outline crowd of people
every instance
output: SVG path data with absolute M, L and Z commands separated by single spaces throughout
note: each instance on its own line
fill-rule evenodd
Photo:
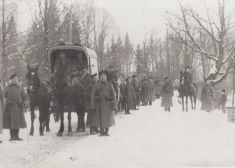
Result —
M 87 87 L 85 93 L 88 104 L 88 112 L 86 125 L 90 127 L 90 134 L 100 133 L 100 136 L 109 136 L 109 128 L 116 124 L 114 118 L 116 112 L 123 112 L 128 115 L 131 114 L 131 110 L 139 110 L 139 106 L 143 106 L 152 105 L 152 102 L 161 98 L 161 105 L 167 112 L 171 112 L 171 108 L 173 105 L 172 97 L 174 96 L 174 89 L 171 81 L 169 77 L 165 77 L 163 82 L 157 78 L 150 75 L 145 75 L 141 77 L 134 75 L 125 78 L 124 75 L 115 70 L 113 66 L 109 66 L 109 69 L 100 71 L 99 74 L 92 74 L 90 77 L 91 81 Z M 11 83 L 4 88 L 0 83 L 0 137 L 2 133 L 2 129 L 10 129 L 10 141 L 22 140 L 19 136 L 19 129 L 26 128 L 26 122 L 23 110 L 28 108 L 29 99 L 24 89 L 20 86 L 17 74 L 14 74 L 10 77 Z M 210 84 L 210 80 L 206 77 L 205 84 L 202 88 L 201 95 L 202 105 L 201 109 L 210 112 L 213 107 L 213 101 L 215 97 L 213 88 Z M 186 67 L 184 78 L 184 82 L 185 84 L 189 83 L 189 87 L 191 87 L 192 91 L 195 89 L 192 83 L 192 76 L 190 72 L 190 68 Z M 226 105 L 227 97 L 223 88 L 221 99 L 221 106 L 224 113 L 226 112 Z M 0 138 L 0 143 L 2 142 Z

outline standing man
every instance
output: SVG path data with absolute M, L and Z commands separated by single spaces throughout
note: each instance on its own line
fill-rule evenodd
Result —
M 170 113 L 170 107 L 174 106 L 173 105 L 173 103 L 172 98 L 174 94 L 173 89 L 172 83 L 170 81 L 169 77 L 167 77 L 164 79 L 165 81 L 163 85 L 163 89 L 162 98 L 161 106 L 165 108 L 165 111 L 169 111 Z
M 132 78 L 133 78 L 132 83 L 131 83 L 134 89 L 135 93 L 134 108 L 134 110 L 140 110 L 136 108 L 138 107 L 136 106 L 139 106 L 140 102 L 140 89 L 138 80 L 137 75 L 133 75 Z
M 148 101 L 149 105 L 152 105 L 152 103 L 154 100 L 154 89 L 153 78 L 151 77 L 149 77 L 148 84 Z
M 141 102 L 142 100 L 142 105 L 145 106 L 149 105 L 148 104 L 148 82 L 147 78 L 144 78 L 141 85 L 141 100 L 142 98 Z
M 2 143 L 2 136 L 3 122 L 3 117 L 2 119 L 5 104 L 4 103 L 4 92 L 2 82 L 0 78 L 0 143 Z
M 18 76 L 17 74 L 13 74 L 10 78 L 11 79 L 11 83 L 6 87 L 4 91 L 4 95 L 6 99 L 6 105 L 4 113 L 3 122 L 3 128 L 6 129 L 10 129 L 10 141 L 19 140 L 17 141 L 22 141 L 22 140 L 19 136 L 19 129 L 22 128 L 26 128 L 26 122 L 24 114 L 24 108 L 27 109 L 28 107 L 28 97 L 23 88 L 19 85 L 19 81 Z
M 125 115 L 126 114 L 131 114 L 130 111 L 132 109 L 134 109 L 134 100 L 136 96 L 135 97 L 135 93 L 134 89 L 131 84 L 131 77 L 129 77 L 125 80 L 127 81 L 126 86 L 124 90 L 125 97 L 126 103 Z
M 93 126 L 92 123 L 94 114 L 94 110 L 91 110 L 90 104 L 91 100 L 91 95 L 94 84 L 97 83 L 98 79 L 97 73 L 96 73 L 92 75 L 91 76 L 91 81 L 89 85 L 87 86 L 86 91 L 86 100 L 88 103 L 88 110 L 87 121 L 86 123 L 88 127 L 89 125 L 90 129 L 90 133 L 91 135 L 95 133 L 99 133 L 98 128 L 98 127 Z
M 202 104 L 201 109 L 202 111 L 211 112 L 213 109 L 213 104 L 214 96 L 215 96 L 213 87 L 210 85 L 210 81 L 209 78 L 206 78 L 205 80 L 205 84 L 202 89 L 201 92 L 201 98 Z
M 161 91 L 161 87 L 160 86 L 161 84 L 159 79 L 157 78 L 156 77 L 154 81 L 155 93 L 156 99 L 160 99 Z
M 114 111 L 118 110 L 117 109 L 116 100 L 116 95 L 112 84 L 107 81 L 107 72 L 105 71 L 100 71 L 99 75 L 100 77 L 100 81 L 99 81 L 95 84 L 94 84 L 91 95 L 91 110 L 95 110 L 93 118 L 92 126 L 99 127 L 101 132 L 100 135 L 103 136 L 109 136 L 109 127 L 115 125 L 114 115 Z

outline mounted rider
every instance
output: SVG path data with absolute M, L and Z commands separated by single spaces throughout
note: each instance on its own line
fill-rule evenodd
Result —
M 188 86 L 189 87 L 189 91 L 192 93 L 196 92 L 196 88 L 193 83 L 193 77 L 190 71 L 190 67 L 188 66 L 185 67 L 185 72 L 183 74 L 184 82 L 185 86 Z M 180 79 L 181 85 L 182 83 L 182 79 Z

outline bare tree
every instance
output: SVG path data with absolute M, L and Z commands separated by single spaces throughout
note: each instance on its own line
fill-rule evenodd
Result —
M 206 6 L 205 7 L 207 15 L 206 19 L 201 16 L 190 7 L 188 6 L 185 7 L 179 2 L 181 10 L 181 15 L 172 14 L 168 12 L 168 17 L 167 19 L 170 26 L 174 31 L 180 38 L 180 42 L 185 44 L 189 48 L 190 48 L 199 53 L 203 54 L 207 59 L 212 60 L 215 64 L 216 70 L 213 74 L 209 74 L 212 80 L 212 84 L 214 85 L 218 84 L 223 81 L 226 77 L 232 70 L 233 64 L 232 58 L 234 55 L 235 50 L 234 49 L 234 44 L 235 40 L 232 35 L 231 32 L 235 25 L 233 22 L 231 24 L 232 12 L 226 15 L 225 10 L 226 5 L 224 0 L 218 0 L 218 9 L 216 17 L 213 17 L 212 14 Z M 207 35 L 212 46 L 210 49 L 208 46 L 204 46 L 200 44 L 200 30 L 203 30 Z M 172 19 L 176 20 L 181 26 L 176 25 Z M 184 36 L 186 33 L 186 39 Z

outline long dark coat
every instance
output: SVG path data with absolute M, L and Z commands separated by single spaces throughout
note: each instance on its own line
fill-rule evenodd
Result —
M 91 95 L 93 87 L 95 83 L 93 83 L 95 82 L 91 83 L 87 86 L 86 91 L 86 100 L 88 104 L 88 110 L 87 119 L 87 123 L 86 121 L 87 126 L 92 126 L 92 123 L 94 114 L 94 110 L 91 110 Z
M 91 109 L 95 109 L 92 125 L 96 127 L 104 128 L 108 128 L 114 125 L 115 125 L 114 114 L 114 110 L 117 110 L 117 106 L 116 97 L 115 91 L 112 84 L 107 81 L 98 81 L 93 87 L 91 97 Z
M 2 115 L 3 117 L 4 105 L 5 107 L 4 102 L 4 92 L 2 84 L 0 82 L 0 134 L 2 134 L 3 124 L 3 120 Z
M 122 109 L 125 109 L 126 105 L 126 99 L 125 94 L 126 82 L 125 84 L 124 82 L 120 84 L 120 92 L 122 96 L 122 99 L 119 101 L 121 101 Z
M 148 101 L 148 82 L 147 81 L 143 81 L 141 85 L 141 102 L 143 103 L 147 103 Z
M 134 89 L 130 83 L 128 83 L 125 85 L 124 92 L 126 99 L 126 103 L 127 103 L 126 105 L 128 110 L 133 109 L 134 109 L 134 100 L 136 97 Z
M 137 107 L 135 106 L 139 105 L 140 99 L 140 85 L 138 81 L 139 80 L 133 80 L 132 83 L 133 88 L 134 88 L 135 94 L 135 98 L 134 102 L 136 104 L 133 106 Z
M 28 97 L 23 88 L 16 84 L 11 83 L 11 84 L 4 89 L 4 95 L 6 99 L 6 105 L 3 118 L 3 128 L 6 129 L 15 129 L 26 128 L 26 122 L 24 114 L 24 110 L 22 106 L 22 104 L 29 104 L 29 100 Z
M 202 103 L 201 110 L 209 111 L 213 110 L 214 107 L 213 102 L 215 95 L 213 87 L 209 84 L 205 84 L 202 89 L 201 92 L 201 99 Z
M 174 96 L 173 86 L 172 83 L 168 82 L 165 82 L 163 85 L 162 99 L 161 106 L 164 107 L 172 107 L 173 105 L 172 97 Z
M 154 101 L 154 91 L 155 93 L 154 89 L 155 91 L 154 86 L 153 82 L 149 81 L 148 82 L 148 102 L 150 102 Z

